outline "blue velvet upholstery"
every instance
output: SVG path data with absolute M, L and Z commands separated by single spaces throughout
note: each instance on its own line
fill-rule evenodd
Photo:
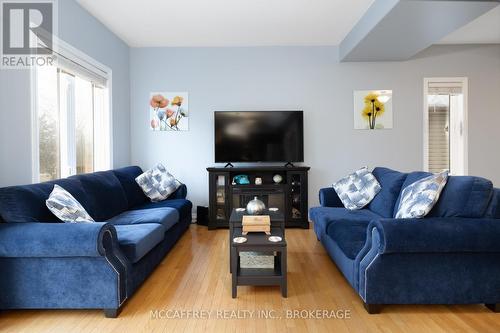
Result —
M 334 221 L 346 220 L 347 221 L 359 221 L 367 223 L 374 219 L 380 218 L 380 216 L 374 213 L 367 209 L 355 210 L 348 210 L 344 208 L 336 207 L 315 207 L 310 209 L 310 216 L 312 221 L 314 221 L 314 229 L 318 238 L 321 239 L 326 232 L 329 225 L 331 223 Z
M 180 214 L 177 209 L 169 207 L 163 207 L 159 208 L 141 209 L 126 211 L 106 221 L 114 225 L 124 225 L 143 224 L 147 224 L 154 223 L 163 225 L 164 232 L 171 228 L 175 224 L 179 221 Z
M 490 202 L 493 192 L 493 186 L 491 181 L 479 177 L 465 176 L 449 176 L 447 183 L 441 194 L 440 199 L 428 215 L 430 217 L 467 217 L 476 218 L 483 217 Z
M 118 309 L 133 294 L 172 248 L 190 225 L 192 204 L 186 199 L 187 189 L 184 184 L 167 200 L 154 204 L 142 199 L 132 180 L 134 173 L 143 173 L 137 166 L 112 171 L 81 175 L 46 183 L 9 187 L 0 189 L 0 309 L 18 309 L 71 308 L 80 309 L 95 308 Z M 99 222 L 69 224 L 48 222 L 59 222 L 46 207 L 44 202 L 52 190 L 54 184 L 58 184 L 70 192 L 89 212 Z
M 164 227 L 160 224 L 153 223 L 151 224 L 129 225 L 116 225 L 117 235 L 120 248 L 128 259 L 134 264 L 138 261 L 152 249 L 163 240 L 165 232 Z
M 500 253 L 500 220 L 496 219 L 458 218 L 425 218 L 423 219 L 407 219 L 403 222 L 397 219 L 382 219 L 371 222 L 369 228 L 376 228 L 380 235 L 380 253 L 395 253 L 399 252 L 410 253 L 431 253 L 436 252 L 440 253 L 453 252 L 478 252 L 482 253 L 489 252 L 496 252 Z
M 0 257 L 0 265 L 2 273 L 0 277 L 0 309 L 67 309 L 118 308 L 126 298 L 126 288 L 120 295 L 120 276 L 104 257 L 26 258 L 22 257 L 12 258 Z
M 480 177 L 466 176 L 449 176 L 447 183 L 440 196 L 440 199 L 429 213 L 428 217 L 483 217 L 493 195 L 493 186 L 491 181 Z M 411 172 L 408 176 L 403 184 L 402 189 L 416 181 L 431 175 L 431 173 L 425 172 Z M 401 198 L 398 198 L 393 216 L 395 216 Z
M 366 232 L 369 221 L 365 220 L 338 220 L 328 225 L 327 230 L 327 234 L 339 247 L 349 259 L 354 260 L 364 245 L 367 237 Z
M 52 214 L 46 206 L 45 201 L 49 196 L 54 187 L 54 184 L 58 184 L 73 195 L 73 197 L 81 203 L 84 208 L 88 208 L 88 203 L 87 196 L 78 179 L 60 179 L 60 180 L 28 185 L 6 187 L 0 189 L 0 214 L 3 220 L 10 223 L 15 222 L 61 222 L 56 216 Z
M 40 223 L 0 223 L 0 257 L 77 257 L 81 256 L 88 257 L 99 257 L 105 255 L 103 240 L 105 232 L 114 232 L 112 225 L 104 223 Z
M 384 168 L 375 168 L 374 173 L 383 189 L 367 208 L 357 211 L 328 207 L 338 205 L 338 201 L 329 188 L 320 190 L 321 207 L 310 208 L 310 215 L 316 234 L 330 256 L 350 284 L 367 304 L 465 304 L 480 303 L 495 304 L 500 303 L 500 216 L 500 189 L 494 189 L 490 181 L 479 177 L 451 176 L 436 205 L 427 216 L 421 219 L 392 219 L 400 199 L 400 193 L 408 185 L 430 174 L 425 172 L 413 172 L 408 175 Z
M 366 255 L 367 260 L 362 260 L 358 269 L 359 283 L 358 292 L 365 302 L 373 304 L 456 304 L 499 303 L 500 297 L 500 264 L 500 252 L 404 252 L 400 249 L 394 253 L 383 253 L 384 244 L 379 232 L 379 228 L 373 228 L 373 231 L 367 241 L 374 250 Z
M 500 189 L 494 188 L 493 190 L 493 194 L 485 216 L 489 218 L 493 218 L 500 219 Z
M 324 188 L 320 189 L 319 194 L 319 201 L 321 206 L 326 207 L 344 207 L 334 188 L 332 187 L 327 187 L 329 188 Z
M 96 221 L 104 221 L 128 209 L 128 202 L 124 190 L 115 174 L 111 171 L 105 171 L 85 174 L 69 177 L 79 179 L 87 196 L 87 200 L 88 206 L 82 204 L 84 207 L 94 219 Z
M 376 167 L 372 173 L 381 185 L 381 190 L 369 204 L 367 208 L 373 212 L 383 217 L 393 217 L 395 208 L 394 206 L 396 201 L 400 194 L 402 185 L 408 174 L 386 168 Z
M 0 257 L 0 286 L 2 290 L 0 294 L 0 309 L 12 309 L 23 308 L 30 309 L 53 308 L 118 308 L 127 298 L 126 283 L 127 279 L 126 266 L 126 259 L 119 250 L 115 228 L 111 225 L 103 223 L 68 224 L 38 223 L 1 223 L 0 230 L 3 245 Z M 36 240 L 36 234 L 40 234 L 40 238 Z
M 127 198 L 128 204 L 129 209 L 136 206 L 143 204 L 149 200 L 135 180 L 138 176 L 142 174 L 143 172 L 141 168 L 137 166 L 131 166 L 113 170 L 113 172 L 120 182 L 125 192 Z
M 145 209 L 160 208 L 167 207 L 174 208 L 178 211 L 180 215 L 180 219 L 184 219 L 192 214 L 192 204 L 189 200 L 183 199 L 172 199 L 168 199 L 163 201 L 157 202 L 149 202 L 145 204 L 132 208 L 134 210 L 141 209 L 139 210 Z

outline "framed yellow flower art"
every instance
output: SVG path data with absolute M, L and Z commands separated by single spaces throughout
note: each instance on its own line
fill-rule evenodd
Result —
M 354 129 L 367 129 L 371 130 L 380 129 L 391 129 L 393 125 L 392 90 L 356 90 L 354 93 Z
M 151 130 L 156 131 L 189 131 L 189 125 L 188 92 L 154 92 L 150 94 L 149 105 L 149 125 Z

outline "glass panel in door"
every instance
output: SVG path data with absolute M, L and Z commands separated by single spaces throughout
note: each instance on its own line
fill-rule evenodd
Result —
M 93 91 L 92 82 L 76 77 L 75 80 L 75 132 L 76 154 L 76 172 L 77 174 L 93 172 L 94 166 L 94 145 L 93 140 L 94 136 L 93 115 Z
M 39 153 L 39 180 L 43 182 L 60 178 L 61 173 L 60 162 L 60 151 L 59 120 L 58 93 L 58 79 L 57 68 L 50 66 L 37 66 L 37 102 L 38 129 Z

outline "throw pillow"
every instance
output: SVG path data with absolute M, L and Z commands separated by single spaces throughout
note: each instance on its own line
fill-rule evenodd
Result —
M 139 176 L 135 179 L 138 184 L 141 188 L 145 194 L 145 195 L 149 197 L 151 201 L 156 202 L 161 201 L 166 199 L 180 187 L 181 183 L 172 175 L 168 172 L 164 166 L 160 163 L 153 168 L 148 170 Z
M 53 189 L 46 201 L 46 205 L 49 210 L 57 217 L 64 222 L 68 223 L 85 222 L 95 222 L 92 218 L 83 207 L 70 193 L 60 186 L 56 184 Z
M 448 177 L 448 172 L 446 171 L 441 173 L 435 174 L 416 181 L 404 188 L 401 194 L 401 198 L 398 209 L 396 214 L 396 218 L 422 218 L 428 214 L 437 202 L 442 191 L 446 184 Z
M 372 173 L 365 167 L 364 167 L 341 179 L 333 185 L 336 192 L 345 207 L 350 210 L 357 210 L 362 208 L 369 204 L 381 189 L 381 187 L 379 183 Z

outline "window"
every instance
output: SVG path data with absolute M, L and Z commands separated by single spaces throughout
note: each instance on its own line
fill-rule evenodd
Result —
M 102 70 L 84 59 L 78 57 L 63 48 L 59 44 L 57 66 L 40 66 L 35 68 L 33 73 L 34 129 L 34 157 L 33 178 L 35 182 L 51 180 L 66 177 L 71 175 L 103 170 L 111 168 L 111 123 L 108 85 L 111 73 Z
M 424 127 L 424 169 L 431 172 L 439 172 L 447 169 L 452 175 L 467 175 L 467 119 L 466 114 L 467 107 L 466 103 L 467 99 L 467 78 L 430 78 L 424 80 L 424 118 L 425 122 Z

